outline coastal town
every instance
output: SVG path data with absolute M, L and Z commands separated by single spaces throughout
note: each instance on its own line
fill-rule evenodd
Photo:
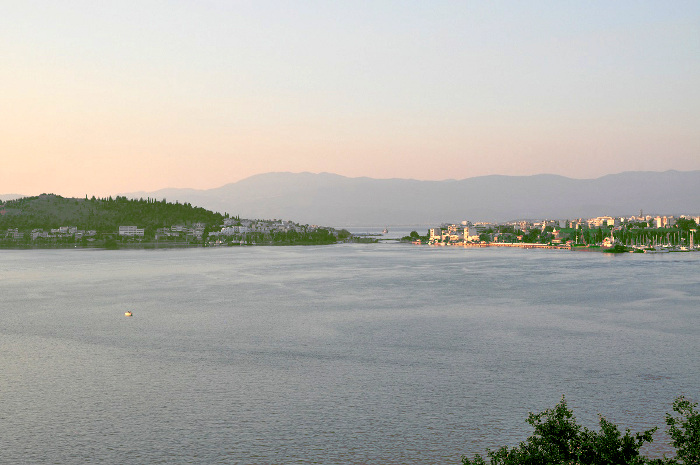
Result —
M 428 234 L 422 237 L 416 234 L 408 237 L 413 243 L 443 246 L 543 248 L 588 251 L 640 252 L 653 253 L 699 250 L 694 240 L 700 220 L 700 216 L 682 215 L 677 217 L 668 215 L 645 215 L 640 211 L 638 216 L 623 217 L 601 216 L 593 218 L 579 218 L 572 220 L 562 220 L 516 221 L 501 223 L 495 223 L 463 221 L 458 224 L 444 224 L 429 229 Z
M 101 243 L 128 246 L 150 245 L 155 246 L 205 246 L 252 245 L 285 242 L 296 239 L 321 235 L 332 237 L 332 243 L 345 237 L 342 231 L 313 225 L 301 225 L 291 221 L 275 220 L 243 220 L 232 218 L 227 218 L 213 230 L 204 223 L 195 223 L 189 226 L 181 224 L 158 228 L 150 235 L 145 228 L 134 225 L 120 225 L 115 232 L 101 232 L 79 229 L 75 226 L 63 226 L 46 230 L 39 227 L 25 232 L 17 228 L 8 228 L 0 238 L 10 240 L 17 244 L 35 245 L 66 244 L 73 244 L 85 246 L 97 245 Z
M 350 238 L 350 233 L 344 230 L 277 219 L 247 219 L 213 212 L 187 204 L 171 203 L 149 199 L 130 200 L 123 197 L 103 199 L 70 199 L 51 194 L 44 194 L 36 197 L 19 199 L 0 204 L 0 248 L 36 248 L 69 247 L 114 248 L 196 247 L 209 246 L 330 244 Z
M 0 248 L 89 247 L 94 248 L 207 247 L 222 246 L 332 244 L 339 242 L 375 242 L 379 239 L 331 227 L 296 223 L 288 220 L 245 219 L 211 211 L 185 203 L 169 203 L 164 200 L 115 198 L 89 199 L 64 198 L 53 194 L 43 195 L 8 201 L 0 205 Z M 641 210 L 638 215 L 624 217 L 605 216 L 559 220 L 520 220 L 499 223 L 463 221 L 430 227 L 424 237 L 415 231 L 403 238 L 404 242 L 437 246 L 542 248 L 590 251 L 654 253 L 697 250 L 696 237 L 700 216 L 645 214 Z

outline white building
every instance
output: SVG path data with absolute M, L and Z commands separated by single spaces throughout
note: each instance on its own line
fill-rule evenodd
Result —
M 476 229 L 476 228 L 474 225 L 472 225 L 465 227 L 463 233 L 465 242 L 466 241 L 478 241 L 479 239 L 479 234 Z
M 143 228 L 139 228 L 136 226 L 119 226 L 119 233 L 117 233 L 121 236 L 132 236 L 130 237 L 138 236 L 143 237 L 144 235 L 144 230 Z
M 676 219 L 672 216 L 658 216 L 653 219 L 653 225 L 657 228 L 666 228 L 674 226 L 676 223 Z
M 17 239 L 20 239 L 24 237 L 24 233 L 21 232 L 16 228 L 12 229 L 8 229 L 7 232 L 6 237 Z
M 43 231 L 43 229 L 33 229 L 31 233 L 32 240 L 36 240 L 39 237 L 48 238 L 48 232 Z
M 241 234 L 244 234 L 248 232 L 248 228 L 244 226 L 229 226 L 221 229 L 220 233 L 221 235 L 230 236 Z

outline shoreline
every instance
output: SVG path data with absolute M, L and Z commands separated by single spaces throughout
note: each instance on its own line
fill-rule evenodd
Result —
M 624 246 L 623 250 L 613 251 L 614 247 L 588 246 L 552 245 L 548 244 L 528 243 L 457 243 L 447 244 L 443 243 L 425 244 L 419 241 L 412 241 L 411 244 L 418 245 L 426 245 L 432 247 L 452 247 L 475 248 L 483 248 L 498 247 L 511 248 L 534 249 L 548 249 L 565 250 L 577 252 L 593 252 L 617 254 L 624 253 L 675 253 L 696 252 L 700 251 L 698 247 L 683 249 L 668 249 L 658 250 L 631 248 Z

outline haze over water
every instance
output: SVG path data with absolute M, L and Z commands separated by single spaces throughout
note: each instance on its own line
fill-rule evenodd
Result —
M 634 431 L 662 425 L 675 396 L 682 394 L 700 401 L 700 284 L 700 253 L 608 255 L 562 251 L 438 248 L 392 244 L 311 247 L 265 247 L 142 251 L 36 250 L 0 252 L 0 375 L 2 458 L 10 463 L 459 463 L 459 456 L 525 440 L 530 431 L 525 422 L 528 412 L 553 407 L 564 394 L 582 424 L 596 428 L 598 414 Z M 666 451 L 664 434 L 657 434 L 654 452 Z

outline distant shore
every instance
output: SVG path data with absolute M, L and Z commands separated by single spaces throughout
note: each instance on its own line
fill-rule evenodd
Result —
M 603 247 L 596 245 L 587 246 L 581 245 L 556 245 L 532 243 L 497 243 L 493 242 L 473 243 L 452 243 L 448 244 L 442 243 L 428 244 L 424 244 L 420 241 L 412 241 L 411 244 L 422 245 L 427 245 L 431 247 L 453 247 L 476 248 L 488 248 L 492 247 L 534 249 L 548 249 L 565 250 L 579 252 L 619 253 L 672 253 L 695 252 L 700 251 L 699 247 L 689 248 L 665 248 L 661 249 L 649 248 L 639 248 L 619 246 L 620 247 Z

